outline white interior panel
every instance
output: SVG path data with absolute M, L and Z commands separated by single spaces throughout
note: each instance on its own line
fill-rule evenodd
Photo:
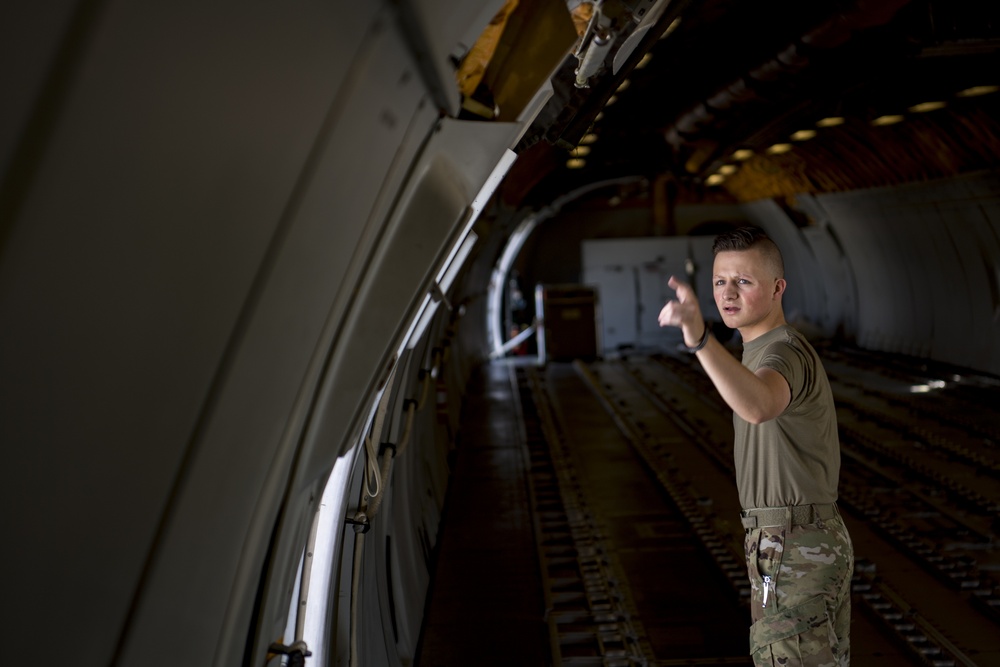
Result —
M 781 251 L 784 263 L 787 288 L 782 300 L 785 314 L 790 321 L 804 320 L 814 325 L 822 321 L 825 310 L 825 298 L 820 277 L 815 271 L 816 261 L 811 248 L 805 241 L 801 231 L 772 199 L 762 199 L 743 206 L 749 221 L 762 228 L 774 241 Z
M 583 283 L 597 288 L 598 301 L 599 325 L 601 329 L 601 341 L 605 350 L 614 350 L 622 346 L 635 344 L 637 340 L 636 312 L 637 304 L 636 298 L 635 277 L 632 267 L 618 266 L 598 266 L 585 269 L 583 273 Z
M 916 232 L 913 236 L 917 241 L 911 270 L 918 283 L 915 291 L 918 296 L 913 306 L 917 312 L 930 310 L 935 315 L 931 319 L 920 313 L 916 320 L 928 323 L 916 329 L 917 338 L 909 354 L 945 360 L 950 356 L 948 351 L 972 325 L 972 310 L 969 291 L 956 290 L 950 286 L 963 284 L 965 277 L 961 260 L 956 253 L 945 225 L 941 224 L 941 213 L 936 209 L 921 209 L 911 215 L 909 229 Z
M 991 223 L 989 212 L 997 210 L 1000 195 L 995 174 L 983 173 L 923 184 L 819 196 L 854 268 L 858 299 L 858 343 L 871 349 L 922 355 L 954 364 L 972 366 L 996 373 L 999 340 L 995 335 L 997 298 L 996 257 L 1000 256 L 996 222 Z
M 409 134 L 415 147 L 433 126 L 434 116 L 422 110 L 420 79 L 404 75 L 410 70 L 409 55 L 389 24 L 375 29 L 348 80 L 351 102 L 331 110 L 335 117 L 326 119 L 332 135 L 319 137 L 313 171 L 306 174 L 289 212 L 289 227 L 227 376 L 225 390 L 206 427 L 198 458 L 175 509 L 176 523 L 165 537 L 147 592 L 159 605 L 140 608 L 130 641 L 146 650 L 157 645 L 164 665 L 192 659 L 209 648 L 173 641 L 177 629 L 214 639 L 213 651 L 224 664 L 227 650 L 242 653 L 254 591 L 288 474 L 326 354 L 322 332 L 332 304 L 340 293 L 352 291 L 348 277 L 355 249 L 391 171 L 399 148 Z M 371 105 L 388 80 L 395 85 L 392 105 L 385 96 L 379 113 L 372 113 Z M 215 570 L 203 572 L 196 565 L 207 557 L 217 560 Z M 226 619 L 225 629 L 204 630 Z M 135 662 L 149 661 L 146 656 L 128 654 Z M 202 509 L 208 502 L 215 508 L 207 517 Z M 359 156 L 357 160 L 345 160 L 345 153 Z
M 354 286 L 355 308 L 339 319 L 340 327 L 317 410 L 316 430 L 305 443 L 308 455 L 304 460 L 301 474 L 309 476 L 326 468 L 343 446 L 342 436 L 332 436 L 349 431 L 343 427 L 354 421 L 358 405 L 365 402 L 373 382 L 382 374 L 377 370 L 385 366 L 404 325 L 408 324 L 437 269 L 461 228 L 469 205 L 508 147 L 518 128 L 509 124 L 490 124 L 444 119 L 412 171 L 411 179 L 398 199 L 392 220 L 382 234 L 379 248 L 365 263 L 365 275 Z M 379 308 L 360 308 L 363 303 L 379 303 Z
M 4 7 L 4 19 L 0 24 L 0 90 L 4 91 L 3 102 L 0 106 L 0 174 L 7 178 L 15 150 L 24 151 L 28 154 L 41 150 L 44 144 L 48 114 L 55 111 L 69 88 L 60 82 L 70 80 L 79 54 L 86 46 L 87 27 L 95 12 L 89 10 L 89 4 L 70 0 L 58 0 L 42 3 L 23 2 Z M 21 165 L 18 169 L 27 170 L 28 165 Z M 42 112 L 32 119 L 32 112 Z
M 883 253 L 877 244 L 871 222 L 855 204 L 858 195 L 849 194 L 827 195 L 819 198 L 830 216 L 830 223 L 844 247 L 845 254 L 850 257 L 857 287 L 858 330 L 857 341 L 863 347 L 874 349 L 885 349 L 880 325 L 881 311 L 892 307 L 891 300 L 883 305 L 875 289 L 885 284 Z
M 32 550 L 15 567 L 22 574 L 7 593 L 23 602 L 23 614 L 49 618 L 26 643 L 47 645 L 51 662 L 104 665 L 110 660 L 164 509 L 188 487 L 178 481 L 182 463 L 195 464 L 214 382 L 240 332 L 238 322 L 283 218 L 348 63 L 364 34 L 351 21 L 374 11 L 360 7 L 339 12 L 322 3 L 292 8 L 261 3 L 106 3 L 81 55 L 74 79 L 7 240 L 0 277 L 0 318 L 20 324 L 2 329 L 2 440 L 20 442 L 9 463 L 24 471 L 11 491 L 26 498 L 28 490 L 55 486 L 78 503 L 54 505 L 56 496 L 31 492 L 51 522 L 16 530 L 32 537 Z M 163 640 L 171 646 L 156 658 L 169 661 L 175 647 L 203 661 L 219 640 L 195 608 L 214 613 L 232 585 L 197 566 L 222 555 L 196 540 L 189 545 L 180 577 L 198 592 L 173 612 L 183 619 Z M 236 465 L 267 464 L 271 453 L 254 448 L 281 430 L 272 422 L 249 442 L 236 437 L 227 445 L 240 451 Z M 188 529 L 206 532 L 215 521 L 203 509 L 217 499 L 226 505 L 228 487 L 206 470 L 212 490 L 194 501 L 206 521 Z M 243 548 L 240 520 L 209 540 L 228 555 Z M 63 629 L 63 641 L 53 645 L 44 640 L 52 624 Z M 74 545 L 75 558 L 63 560 L 60 546 L 66 540 Z M 53 606 L 47 587 L 59 592 L 60 605 Z M 99 625 L 78 622 L 83 616 L 103 619 Z M 212 578 L 204 589 L 198 575 Z M 180 627 L 188 639 L 176 641 Z
M 513 125 L 493 124 L 488 126 L 460 121 L 440 120 L 433 106 L 423 105 L 420 111 L 429 130 L 432 121 L 435 131 L 429 139 L 414 132 L 396 157 L 399 165 L 414 167 L 371 179 L 385 186 L 373 210 L 378 212 L 362 236 L 352 241 L 350 263 L 343 281 L 328 283 L 338 289 L 332 306 L 326 305 L 326 325 L 318 347 L 323 377 L 318 399 L 314 404 L 312 390 L 308 391 L 310 428 L 305 435 L 289 506 L 285 508 L 271 564 L 270 594 L 280 596 L 289 590 L 301 543 L 302 526 L 311 515 L 309 490 L 316 479 L 325 474 L 363 426 L 359 420 L 391 364 L 391 358 L 444 259 L 462 229 L 472 201 L 519 129 Z M 282 601 L 268 601 L 265 626 L 272 627 L 280 620 L 270 616 L 283 607 Z M 349 200 L 350 195 L 331 182 L 330 196 Z M 335 255 L 346 248 L 334 248 L 322 247 Z M 392 217 L 385 223 L 382 211 Z M 259 531 L 267 527 L 259 520 Z
M 1000 345 L 996 331 L 1000 318 L 1000 226 L 1000 203 L 991 205 L 971 206 L 946 204 L 938 207 L 942 216 L 952 222 L 946 229 L 958 257 L 962 283 L 965 287 L 958 296 L 968 310 L 968 321 L 965 328 L 955 331 L 950 344 L 942 352 L 955 363 L 972 367 L 993 369 L 993 373 L 1000 373 Z M 992 211 L 994 221 L 991 226 L 989 216 Z
M 641 346 L 652 345 L 662 341 L 666 332 L 658 324 L 658 315 L 667 301 L 675 296 L 668 284 L 671 275 L 679 269 L 683 272 L 683 263 L 679 266 L 671 266 L 660 262 L 643 264 L 633 268 L 636 282 L 636 311 L 634 315 L 637 329 L 637 341 Z
M 581 245 L 583 282 L 599 287 L 602 337 L 604 350 L 613 350 L 622 345 L 656 346 L 665 344 L 674 345 L 682 341 L 679 329 L 658 327 L 657 317 L 664 304 L 677 295 L 668 283 L 671 276 L 693 284 L 703 313 L 708 320 L 719 320 L 712 292 L 712 237 L 658 237 L 657 238 L 584 240 Z M 694 271 L 692 277 L 687 274 L 688 259 Z
M 824 224 L 803 229 L 803 237 L 811 249 L 816 261 L 816 269 L 819 273 L 819 280 L 822 287 L 822 306 L 820 319 L 816 323 L 824 335 L 829 337 L 837 334 L 854 335 L 855 329 L 852 323 L 856 307 L 854 277 L 847 259 L 831 234 L 828 225 Z

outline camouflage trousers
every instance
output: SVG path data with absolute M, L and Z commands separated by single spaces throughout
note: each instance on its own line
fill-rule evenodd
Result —
M 751 587 L 751 607 L 750 650 L 756 667 L 770 666 L 793 667 L 847 667 L 850 662 L 851 581 L 854 567 L 853 545 L 839 513 L 834 518 L 807 525 L 764 527 L 747 530 L 745 538 L 746 561 Z

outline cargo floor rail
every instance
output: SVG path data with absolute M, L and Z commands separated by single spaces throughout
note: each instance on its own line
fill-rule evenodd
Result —
M 601 533 L 589 512 L 582 490 L 574 478 L 573 461 L 555 420 L 547 393 L 535 369 L 517 368 L 516 375 L 521 414 L 529 463 L 528 480 L 540 566 L 544 589 L 553 665 L 614 667 L 649 666 L 652 653 L 643 637 L 640 626 L 629 610 L 629 604 L 618 582 Z

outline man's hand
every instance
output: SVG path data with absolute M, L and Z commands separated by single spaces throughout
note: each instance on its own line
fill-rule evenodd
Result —
M 698 360 L 728 405 L 743 419 L 755 425 L 776 417 L 782 413 L 789 403 L 791 397 L 789 385 L 781 374 L 769 368 L 761 368 L 754 374 L 716 341 L 710 337 L 707 344 L 698 354 Z M 668 301 L 661 311 L 658 319 L 660 326 L 676 326 L 682 328 L 685 345 L 695 348 L 705 334 L 705 324 L 696 295 L 689 285 L 671 276 L 668 285 L 676 291 L 676 299 Z
M 698 299 L 690 285 L 679 280 L 671 275 L 668 284 L 676 293 L 676 299 L 668 301 L 659 313 L 658 322 L 661 327 L 668 326 L 676 326 L 682 329 L 685 344 L 694 348 L 701 340 L 705 332 L 705 320 L 701 313 Z

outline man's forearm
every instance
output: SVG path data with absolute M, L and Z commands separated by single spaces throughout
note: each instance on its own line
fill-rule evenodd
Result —
M 789 392 L 784 379 L 775 371 L 766 368 L 769 372 L 757 375 L 745 367 L 720 343 L 713 336 L 701 351 L 696 354 L 698 359 L 722 397 L 734 412 L 749 423 L 757 424 L 775 418 L 787 407 L 789 400 Z

